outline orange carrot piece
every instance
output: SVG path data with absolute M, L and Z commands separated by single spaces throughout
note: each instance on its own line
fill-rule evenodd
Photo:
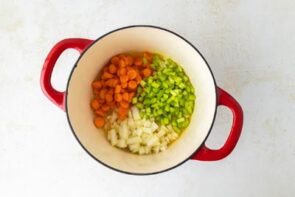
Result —
M 101 81 L 96 81 L 92 82 L 92 87 L 96 89 L 100 89 L 102 86 L 102 85 Z
M 105 72 L 103 73 L 101 78 L 104 79 L 108 79 L 113 78 L 113 75 L 107 72 Z
M 137 82 L 133 80 L 132 80 L 128 82 L 128 88 L 131 89 L 136 89 L 137 85 Z
M 116 77 L 114 78 L 113 79 L 113 87 L 116 87 L 119 83 L 120 80 Z
M 108 79 L 105 83 L 107 87 L 112 87 L 112 79 Z
M 130 102 L 135 95 L 135 92 L 131 92 L 130 94 L 129 92 L 129 100 Z
M 120 68 L 119 70 L 118 68 L 117 75 L 120 76 L 126 75 L 127 71 L 126 72 L 126 68 Z
M 100 104 L 104 104 L 105 102 L 105 100 L 104 99 L 100 99 L 98 100 Z
M 97 99 L 93 99 L 91 102 L 91 105 L 92 109 L 97 110 L 100 106 L 100 104 L 98 100 Z
M 144 52 L 144 56 L 150 63 L 152 60 L 152 54 L 148 52 Z
M 94 89 L 93 91 L 94 95 L 99 95 L 99 91 L 100 92 L 98 89 Z
M 114 90 L 113 89 L 109 89 L 107 92 L 107 94 L 109 94 L 113 96 L 114 92 Z
M 137 73 L 134 69 L 130 69 L 127 73 L 129 79 L 131 80 L 136 78 L 137 77 Z
M 109 107 L 110 105 L 110 108 L 114 108 L 116 106 L 116 102 L 114 101 L 107 103 Z
M 143 63 L 142 58 L 139 57 L 135 59 L 134 64 L 137 66 L 141 66 Z
M 113 64 L 112 63 L 109 67 L 109 71 L 111 74 L 115 74 L 117 71 L 117 67 Z
M 99 96 L 101 100 L 105 100 L 105 95 L 107 90 L 105 89 L 101 89 L 100 94 L 99 92 Z
M 140 75 L 137 75 L 137 77 L 135 79 L 138 84 L 141 82 L 142 78 Z
M 109 79 L 106 81 L 106 85 L 109 87 L 115 87 L 118 83 L 119 80 L 115 78 L 111 79 Z
M 124 101 L 127 101 L 128 102 L 129 100 L 129 96 L 128 92 L 124 92 L 126 93 L 123 93 L 122 97 Z
M 111 63 L 115 65 L 119 65 L 120 58 L 116 56 L 115 56 L 111 58 Z
M 134 61 L 132 56 L 129 55 L 127 56 L 125 61 L 126 61 L 127 66 L 129 66 L 133 65 L 133 63 Z
M 115 93 L 120 93 L 121 91 L 121 86 L 120 85 L 116 85 L 115 88 Z
M 125 108 L 129 108 L 129 103 L 125 101 L 121 101 L 120 104 L 121 107 Z
M 128 113 L 128 109 L 127 108 L 119 107 L 118 111 L 119 119 L 121 120 L 125 119 Z
M 126 64 L 124 60 L 122 58 L 119 62 L 119 67 L 122 68 L 126 67 Z
M 124 83 L 128 81 L 128 76 L 127 75 L 124 75 L 120 76 L 120 79 L 121 83 Z
M 121 83 L 121 87 L 123 88 L 127 88 L 128 84 L 127 82 L 123 82 L 125 83 Z
M 122 95 L 118 93 L 119 94 L 115 94 L 115 101 L 117 102 L 121 102 L 122 100 Z
M 100 117 L 96 117 L 94 121 L 94 123 L 96 126 L 96 127 L 100 128 L 104 126 L 105 122 L 104 118 Z
M 105 99 L 107 103 L 108 101 L 108 103 L 113 101 L 113 96 L 110 94 L 106 94 Z
M 104 105 L 100 108 L 105 112 L 108 112 L 110 110 L 110 106 L 106 105 Z
M 103 117 L 105 114 L 105 112 L 101 109 L 97 109 L 95 112 L 96 114 Z
M 142 72 L 144 77 L 147 77 L 151 75 L 152 74 L 152 70 L 148 68 L 145 68 Z

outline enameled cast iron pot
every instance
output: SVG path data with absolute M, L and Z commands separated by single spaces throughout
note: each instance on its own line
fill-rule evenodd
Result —
M 96 40 L 92 40 L 77 38 L 65 39 L 56 44 L 49 53 L 44 63 L 41 75 L 41 86 L 44 93 L 51 101 L 65 111 L 67 115 L 68 121 L 75 137 L 86 152 L 97 161 L 112 169 L 130 174 L 144 175 L 153 174 L 166 171 L 175 168 L 189 159 L 208 161 L 213 161 L 223 159 L 231 153 L 237 143 L 242 129 L 243 121 L 243 114 L 242 109 L 236 100 L 226 92 L 217 86 L 211 70 L 205 59 L 199 51 L 189 42 L 178 34 L 159 27 L 141 25 L 120 28 L 106 34 Z M 159 52 L 168 56 L 183 66 L 191 81 L 196 91 L 195 109 L 192 116 L 190 125 L 183 133 L 180 138 L 165 151 L 163 153 L 144 156 L 135 155 L 111 146 L 107 140 L 104 132 L 97 129 L 93 123 L 93 115 L 89 105 L 92 95 L 91 84 L 100 70 L 111 57 L 119 53 L 128 51 L 144 51 Z M 222 148 L 215 150 L 206 147 L 205 142 L 211 130 L 215 119 L 217 108 L 220 104 L 229 108 L 233 114 L 233 121 L 231 130 L 228 138 Z M 54 89 L 51 84 L 51 76 L 55 63 L 64 50 L 71 48 L 78 50 L 81 54 L 73 68 L 68 80 L 66 92 L 60 92 Z

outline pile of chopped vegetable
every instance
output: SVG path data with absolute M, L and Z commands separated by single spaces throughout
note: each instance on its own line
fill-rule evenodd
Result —
M 191 83 L 182 68 L 170 59 L 165 60 L 158 56 L 155 56 L 153 62 L 152 66 L 155 70 L 155 74 L 152 76 L 145 79 L 140 82 L 141 87 L 138 87 L 137 92 L 137 96 L 133 98 L 132 103 L 136 105 L 141 111 L 141 115 L 146 119 L 153 118 L 158 122 L 164 125 L 172 124 L 173 128 L 174 129 L 179 132 L 180 131 L 188 126 L 190 121 L 190 117 L 193 111 L 195 98 L 194 89 Z
M 172 128 L 171 126 L 167 126 L 167 127 L 163 125 L 159 126 L 154 120 L 150 120 L 142 119 L 137 108 L 133 106 L 129 112 L 128 116 L 124 121 L 119 120 L 116 112 L 115 111 L 106 118 L 107 122 L 104 128 L 107 132 L 107 139 L 110 141 L 111 145 L 121 148 L 127 149 L 133 153 L 137 153 L 141 155 L 146 154 L 154 153 L 158 153 L 166 150 L 168 145 L 176 139 L 177 139 L 178 135 Z
M 91 102 L 91 106 L 95 114 L 94 123 L 96 127 L 104 129 L 107 133 L 107 138 L 112 145 L 140 155 L 160 152 L 166 150 L 169 145 L 178 138 L 182 131 L 189 125 L 191 116 L 193 112 L 196 97 L 194 89 L 188 77 L 181 66 L 169 58 L 164 58 L 162 55 L 145 52 L 143 53 L 137 53 L 121 54 L 114 56 L 98 75 L 97 79 L 93 81 L 92 85 L 94 96 Z

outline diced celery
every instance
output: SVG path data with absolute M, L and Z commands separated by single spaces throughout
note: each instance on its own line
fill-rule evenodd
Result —
M 143 58 L 143 63 L 145 66 L 148 62 L 148 61 L 144 56 Z
M 171 124 L 176 132 L 180 132 L 184 128 L 188 126 L 190 119 L 189 119 L 193 111 L 195 98 L 194 89 L 188 77 L 185 73 L 182 67 L 181 67 L 175 62 L 171 59 L 166 59 L 162 58 L 159 54 L 153 54 L 153 61 L 151 66 L 154 70 L 153 76 L 151 76 L 143 80 L 138 88 L 136 97 L 132 101 L 132 103 L 139 107 L 141 112 L 145 118 L 151 118 L 155 120 L 155 121 L 164 125 Z M 143 59 L 144 65 L 146 61 Z
M 137 102 L 137 97 L 134 97 L 132 100 L 132 104 L 136 104 Z
M 141 79 L 140 84 L 143 88 L 146 84 L 147 83 L 143 80 L 142 81 Z
M 185 121 L 185 120 L 182 116 L 182 118 L 177 119 L 177 123 L 180 123 Z

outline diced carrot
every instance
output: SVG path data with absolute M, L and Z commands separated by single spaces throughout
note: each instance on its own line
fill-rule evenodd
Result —
M 129 55 L 127 56 L 125 61 L 126 61 L 127 66 L 129 66 L 133 65 L 133 61 L 134 63 L 133 58 L 133 57 Z
M 128 81 L 128 76 L 127 75 L 124 75 L 120 76 L 120 79 L 121 83 L 124 83 Z
M 100 99 L 103 100 L 105 99 L 105 95 L 107 90 L 105 89 L 101 89 L 101 90 L 99 94 Z
M 113 101 L 113 96 L 110 94 L 106 94 L 105 99 L 107 103 L 108 101 L 108 103 Z
M 126 101 L 121 101 L 120 104 L 121 107 L 125 108 L 129 108 L 129 103 Z
M 116 87 L 119 83 L 120 82 L 119 78 L 115 77 L 113 79 L 113 87 Z
M 103 99 L 98 99 L 98 100 L 100 104 L 104 104 L 105 102 L 105 100 Z
M 135 92 L 131 92 L 130 94 L 129 92 L 129 100 L 130 102 L 135 95 Z
M 136 78 L 137 77 L 137 73 L 134 69 L 130 69 L 127 73 L 129 79 L 131 80 Z
M 100 128 L 104 126 L 105 122 L 104 118 L 100 117 L 96 117 L 94 121 L 94 122 L 96 126 L 96 127 Z
M 127 101 L 128 103 L 129 99 L 129 95 L 128 92 L 123 93 L 123 97 L 122 95 L 123 100 Z
M 116 106 L 116 102 L 114 101 L 107 103 L 109 107 L 110 105 L 110 108 L 114 108 Z
M 152 74 L 152 70 L 148 68 L 145 68 L 142 72 L 144 77 L 147 77 L 151 75 Z
M 104 105 L 100 108 L 105 112 L 108 112 L 110 110 L 110 106 L 106 105 Z
M 113 96 L 114 92 L 114 90 L 113 89 L 109 89 L 107 92 L 107 94 L 109 94 Z
M 106 80 L 104 79 L 101 80 L 102 84 L 102 88 L 106 88 L 107 87 L 106 82 Z
M 113 78 L 113 75 L 107 72 L 104 72 L 102 75 L 102 79 L 108 79 Z
M 120 102 L 122 101 L 122 95 L 118 93 L 119 94 L 115 94 L 115 101 Z
M 142 78 L 140 75 L 137 75 L 137 77 L 135 79 L 138 84 L 141 82 Z
M 121 91 L 121 86 L 120 85 L 116 85 L 115 88 L 115 93 L 120 93 Z
M 127 82 L 123 82 L 125 83 L 121 83 L 121 87 L 123 88 L 127 88 L 128 84 Z
M 119 119 L 123 120 L 124 119 L 125 119 L 128 113 L 128 109 L 127 108 L 119 107 L 118 111 Z
M 99 95 L 99 91 L 100 92 L 98 89 L 94 89 L 93 91 L 94 95 Z
M 119 67 L 121 68 L 126 67 L 126 64 L 124 60 L 122 58 L 119 62 Z
M 121 59 L 123 59 L 127 56 L 124 54 L 120 54 L 117 56 Z
M 95 111 L 96 114 L 103 117 L 105 114 L 105 112 L 101 109 L 99 109 Z
M 135 59 L 134 64 L 137 66 L 141 66 L 143 63 L 142 59 L 143 58 L 139 57 Z
M 107 87 L 112 87 L 112 79 L 108 79 L 105 83 Z
M 153 57 L 151 53 L 148 52 L 144 52 L 144 56 L 150 63 L 152 61 L 152 57 Z
M 120 58 L 116 56 L 115 56 L 111 58 L 111 63 L 115 65 L 119 65 L 119 62 Z
M 98 100 L 96 99 L 92 99 L 91 104 L 92 109 L 97 110 L 100 106 L 100 104 Z
M 102 70 L 102 73 L 107 72 L 108 72 L 108 66 L 104 66 Z
M 115 74 L 117 71 L 117 67 L 113 64 L 112 63 L 109 67 L 109 71 L 111 74 Z
M 102 86 L 102 85 L 101 81 L 96 81 L 92 82 L 92 87 L 96 89 L 100 89 Z
M 106 81 L 106 85 L 109 87 L 111 87 L 111 88 L 116 86 L 118 84 L 119 80 L 115 78 L 111 79 L 109 79 Z
M 132 80 L 128 82 L 128 88 L 132 89 L 136 89 L 137 85 L 137 82 L 133 80 Z
M 126 72 L 126 68 L 120 68 L 119 70 L 118 68 L 117 75 L 120 76 L 126 75 L 127 71 Z

